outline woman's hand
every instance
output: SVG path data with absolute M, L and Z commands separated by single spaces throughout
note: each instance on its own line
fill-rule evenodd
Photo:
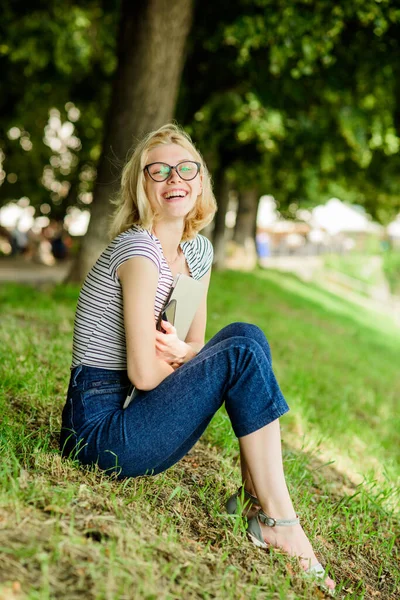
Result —
M 165 332 L 156 331 L 156 354 L 158 358 L 160 358 L 169 364 L 175 369 L 184 363 L 189 350 L 191 350 L 190 346 L 178 338 L 175 327 L 167 321 L 162 320 L 161 325 Z

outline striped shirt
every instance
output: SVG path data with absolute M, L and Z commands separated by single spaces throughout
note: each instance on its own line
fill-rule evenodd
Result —
M 80 364 L 101 368 L 120 370 L 127 368 L 125 331 L 124 327 L 122 289 L 117 272 L 118 268 L 128 259 L 138 256 L 146 257 L 156 265 L 159 275 L 154 307 L 154 318 L 157 319 L 170 291 L 173 281 L 173 277 L 163 253 L 161 244 L 157 237 L 139 226 L 135 226 L 117 236 L 103 252 L 87 276 L 80 293 L 75 318 L 73 342 L 72 369 Z M 180 247 L 184 253 L 191 276 L 195 279 L 199 279 L 205 275 L 212 265 L 213 251 L 210 241 L 198 233 L 193 240 L 181 243 Z

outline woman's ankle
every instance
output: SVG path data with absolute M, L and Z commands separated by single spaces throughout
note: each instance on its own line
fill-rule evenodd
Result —
M 276 520 L 293 520 L 299 517 L 298 516 L 295 511 L 292 504 L 290 502 L 284 505 L 268 501 L 266 502 L 260 502 L 262 512 L 272 518 Z
M 244 488 L 246 494 L 250 496 L 252 496 L 252 498 L 257 499 L 256 493 L 253 487 L 246 484 Z

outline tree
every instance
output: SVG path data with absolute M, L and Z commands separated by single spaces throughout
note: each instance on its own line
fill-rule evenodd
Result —
M 116 65 L 115 55 L 118 2 L 85 2 L 78 0 L 32 0 L 28 8 L 23 0 L 3 1 L 0 25 L 0 67 L 2 74 L 2 93 L 0 99 L 0 147 L 2 159 L 0 169 L 0 205 L 22 196 L 28 196 L 32 205 L 39 209 L 44 202 L 51 211 L 50 216 L 63 217 L 69 204 L 76 203 L 84 205 L 81 195 L 90 190 L 90 181 L 95 175 L 95 165 L 99 156 L 104 111 L 109 101 L 110 79 Z
M 274 193 L 283 215 L 294 216 L 297 207 L 309 207 L 334 195 L 361 204 L 384 224 L 400 209 L 399 99 L 400 95 L 400 12 L 397 0 L 326 1 L 317 3 L 307 0 L 243 0 L 206 3 L 195 0 L 194 28 L 188 40 L 189 51 L 180 88 L 176 115 L 200 147 L 214 177 L 220 199 L 214 234 L 219 256 L 224 235 L 225 211 L 228 186 L 240 193 L 258 185 L 258 193 Z M 167 100 L 184 57 L 175 46 L 175 39 L 185 37 L 187 12 L 192 12 L 192 2 L 133 2 L 129 13 L 125 3 L 96 0 L 32 0 L 27 10 L 22 0 L 4 0 L 0 31 L 0 66 L 4 85 L 0 101 L 0 160 L 8 177 L 0 188 L 0 203 L 26 194 L 34 205 L 50 204 L 52 213 L 62 216 L 69 203 L 82 203 L 91 190 L 100 153 L 104 149 L 96 191 L 95 201 L 87 251 L 104 245 L 108 201 L 116 189 L 120 168 L 135 137 L 156 125 L 157 117 L 151 103 L 162 96 L 167 121 L 173 113 Z M 41 142 L 50 111 L 55 108 L 61 122 L 71 127 L 81 146 L 67 150 L 72 163 L 65 168 L 60 154 Z M 111 90 L 116 66 L 116 33 L 120 6 L 127 23 L 137 14 L 137 23 L 130 28 L 133 41 L 118 53 L 123 57 L 132 52 L 143 59 L 139 65 L 136 58 L 121 71 L 124 77 L 134 77 L 138 89 L 133 93 L 129 82 Z M 71 122 L 70 103 L 80 110 L 80 119 Z M 121 123 L 112 121 L 119 111 L 126 127 L 120 136 Z M 6 132 L 15 127 L 21 132 L 11 140 Z M 117 101 L 127 97 L 128 115 Z M 50 174 L 49 187 L 44 184 L 44 173 Z M 161 82 L 156 91 L 147 82 Z M 106 120 L 106 107 L 110 106 L 111 92 L 114 98 Z M 144 43 L 141 28 L 149 34 Z M 163 32 L 157 42 L 156 29 Z M 56 191 L 61 184 L 63 196 Z M 0 183 L 4 173 L 0 165 Z
M 99 163 L 93 201 L 90 225 L 70 275 L 73 280 L 82 280 L 107 243 L 107 233 L 112 206 L 110 200 L 116 193 L 119 187 L 119 168 L 124 162 L 134 141 L 150 130 L 155 129 L 171 120 L 173 116 L 184 59 L 185 42 L 190 29 L 192 16 L 192 2 L 188 0 L 176 0 L 172 3 L 165 0 L 142 0 L 134 2 L 122 0 L 118 43 L 118 65 L 113 84 L 112 97 L 106 122 L 102 154 Z
M 275 195 L 284 214 L 293 216 L 298 206 L 311 206 L 339 193 L 342 198 L 363 204 L 373 215 L 384 223 L 400 209 L 399 118 L 398 107 L 400 72 L 400 13 L 397 2 L 390 0 L 384 3 L 373 0 L 351 3 L 345 1 L 316 3 L 306 0 L 260 0 L 253 2 L 244 0 L 233 5 L 230 11 L 226 2 L 202 8 L 196 14 L 196 29 L 188 62 L 185 70 L 182 113 L 195 139 L 199 139 L 204 153 L 211 153 L 217 181 L 221 180 L 219 169 L 229 172 L 238 191 L 253 188 L 255 180 L 261 190 Z M 228 148 L 231 159 L 229 163 L 219 161 L 218 157 L 225 154 Z M 201 84 L 197 79 L 198 70 L 202 73 Z

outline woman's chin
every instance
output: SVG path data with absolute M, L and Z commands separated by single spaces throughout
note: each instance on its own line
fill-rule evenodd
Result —
M 184 219 L 189 213 L 192 207 L 185 206 L 181 203 L 176 203 L 170 205 L 166 207 L 165 211 L 163 213 L 164 218 L 168 219 L 173 218 L 180 219 Z

